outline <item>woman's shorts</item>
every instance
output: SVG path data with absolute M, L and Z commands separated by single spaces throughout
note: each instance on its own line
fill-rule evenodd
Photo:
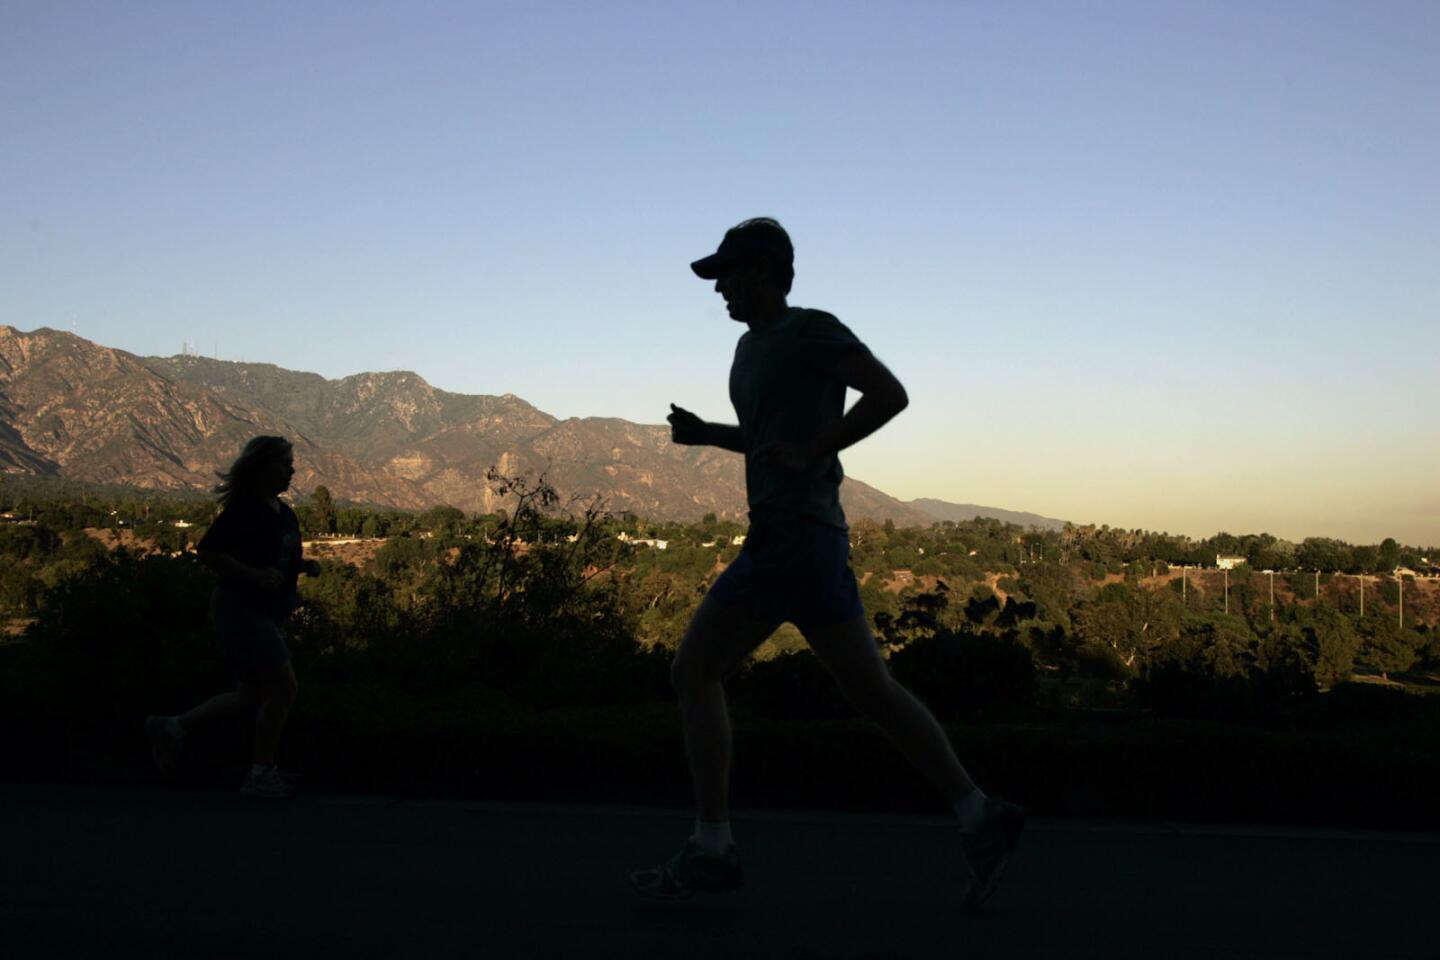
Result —
M 291 655 L 279 624 L 264 614 L 259 612 L 230 590 L 220 587 L 211 592 L 211 618 L 226 658 L 238 679 L 251 680 L 260 670 L 282 664 L 290 659 Z
M 769 624 L 791 622 L 801 629 L 844 622 L 864 615 L 857 585 L 850 567 L 848 531 L 793 513 L 776 512 L 759 518 L 753 516 L 742 551 L 713 584 L 708 595 L 727 604 L 745 603 L 750 619 Z

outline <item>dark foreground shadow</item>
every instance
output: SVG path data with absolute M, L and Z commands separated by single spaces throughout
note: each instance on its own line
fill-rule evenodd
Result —
M 994 956 L 1137 957 L 1433 956 L 1433 944 L 1418 920 L 1426 913 L 1440 836 L 1423 835 L 1105 827 L 1040 823 L 1028 834 L 997 905 L 979 916 L 961 913 L 954 837 L 948 821 L 791 815 L 736 820 L 750 885 L 738 894 L 674 904 L 642 901 L 623 883 L 626 870 L 667 855 L 688 824 L 680 813 L 597 808 L 516 807 L 316 797 L 268 804 L 218 792 L 8 787 L 0 805 L 9 840 L 0 871 L 0 920 L 8 957 L 107 956 L 585 957 L 636 956 L 833 958 Z

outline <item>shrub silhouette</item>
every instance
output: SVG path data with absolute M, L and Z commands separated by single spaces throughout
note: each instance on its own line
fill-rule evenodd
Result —
M 807 649 L 749 663 L 729 686 L 738 711 L 779 719 L 831 719 L 855 716 L 855 711 L 842 697 L 835 682 L 816 656 Z
M 1036 698 L 1036 678 L 1034 662 L 1029 650 L 1011 636 L 962 628 L 958 631 L 942 628 L 932 636 L 916 639 L 890 655 L 890 667 L 895 678 L 922 699 L 941 721 L 1025 716 L 1034 710 Z
M 44 688 L 40 701 L 72 717 L 127 715 L 153 709 L 156 702 L 183 702 L 189 689 L 210 685 L 217 673 L 223 674 L 218 649 L 206 624 L 211 578 L 192 558 L 150 554 L 141 556 L 119 549 L 114 554 L 101 555 L 45 593 L 38 616 L 26 635 L 34 641 L 41 673 L 35 679 Z

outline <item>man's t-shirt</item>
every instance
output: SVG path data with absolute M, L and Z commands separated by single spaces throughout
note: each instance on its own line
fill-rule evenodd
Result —
M 222 578 L 222 585 L 231 590 L 253 608 L 278 621 L 286 619 L 296 604 L 296 586 L 301 567 L 302 550 L 298 519 L 289 506 L 278 500 L 278 511 L 262 499 L 235 495 L 197 544 L 197 549 L 225 553 L 247 566 L 279 569 L 283 578 L 283 588 L 278 593 L 260 589 L 250 583 Z
M 780 320 L 765 328 L 744 333 L 738 342 L 729 380 L 730 397 L 739 419 L 745 449 L 747 493 L 751 512 L 778 509 L 800 514 L 845 530 L 846 522 L 839 500 L 839 486 L 844 474 L 838 456 L 830 455 L 805 472 L 789 472 L 771 464 L 757 463 L 753 453 L 768 443 L 781 440 L 802 445 L 843 416 L 846 385 L 834 372 L 839 357 L 853 350 L 869 351 L 836 317 L 821 311 L 791 306 Z

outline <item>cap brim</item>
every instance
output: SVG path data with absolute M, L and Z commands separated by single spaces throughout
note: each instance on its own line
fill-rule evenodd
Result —
M 736 262 L 736 258 L 717 253 L 692 262 L 691 268 L 698 278 L 709 280 L 717 280 L 723 272 Z

